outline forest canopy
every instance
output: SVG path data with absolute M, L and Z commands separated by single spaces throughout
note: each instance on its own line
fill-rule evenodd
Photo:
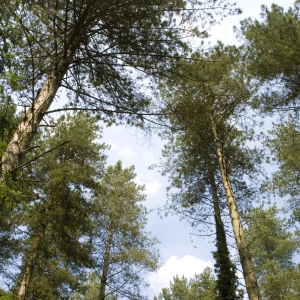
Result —
M 228 0 L 187 0 L 114 1 L 108 0 L 3 0 L 0 5 L 0 199 L 0 299 L 18 300 L 89 299 L 109 300 L 126 299 L 148 299 L 146 274 L 157 271 L 162 263 L 158 249 L 158 240 L 147 231 L 147 216 L 146 187 L 142 184 L 134 166 L 125 164 L 117 156 L 113 165 L 107 163 L 110 147 L 101 136 L 108 126 L 125 126 L 139 130 L 146 135 L 159 135 L 164 143 L 160 161 L 154 167 L 169 179 L 165 199 L 159 199 L 162 212 L 175 214 L 188 223 L 197 237 L 204 237 L 214 245 L 212 256 L 214 268 L 201 270 L 191 278 L 175 274 L 169 286 L 155 292 L 159 300 L 184 299 L 240 300 L 247 296 L 251 300 L 274 299 L 299 299 L 299 223 L 300 219 L 299 182 L 300 175 L 299 74 L 300 1 L 296 0 L 293 6 L 286 10 L 277 4 L 261 7 L 261 19 L 246 18 L 235 29 L 240 45 L 212 44 L 204 42 L 213 26 L 228 16 L 241 13 L 238 5 Z

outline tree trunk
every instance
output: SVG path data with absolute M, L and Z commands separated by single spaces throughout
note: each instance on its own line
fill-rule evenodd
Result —
M 110 253 L 113 235 L 113 224 L 111 220 L 110 222 L 108 232 L 108 234 L 105 251 L 103 265 L 101 278 L 101 282 L 99 296 L 99 300 L 105 300 L 105 290 L 107 281 L 107 277 L 109 265 Z
M 35 244 L 33 248 L 33 252 L 30 256 L 28 263 L 26 264 L 25 271 L 23 275 L 19 290 L 18 291 L 18 299 L 21 300 L 25 299 L 32 276 L 35 267 L 38 254 L 39 247 L 44 236 L 46 228 L 46 223 L 43 223 L 39 232 L 36 239 Z
M 219 139 L 215 122 L 212 115 L 210 115 L 211 122 L 211 126 L 215 142 L 216 152 L 218 158 L 219 166 L 222 177 L 222 181 L 226 196 L 228 206 L 230 214 L 232 226 L 239 254 L 246 286 L 247 291 L 249 300 L 261 300 L 261 297 L 254 268 L 248 248 L 245 236 L 242 225 L 240 219 L 236 202 L 230 179 L 227 170 L 225 158 L 224 159 L 222 148 Z
M 27 149 L 29 148 L 32 140 L 37 130 L 39 125 L 50 106 L 61 84 L 65 72 L 58 73 L 52 72 L 48 77 L 42 88 L 39 93 L 36 97 L 32 106 L 23 119 L 20 123 L 17 130 L 13 135 L 7 147 L 6 151 L 6 155 L 3 156 L 2 167 L 3 171 L 6 172 L 12 173 L 13 177 L 15 177 L 19 166 L 21 165 Z
M 217 189 L 217 186 L 215 181 L 215 177 L 212 170 L 211 169 L 211 163 L 209 160 L 208 164 L 209 168 L 209 173 L 211 189 L 212 194 L 214 213 L 216 225 L 217 224 L 221 226 L 224 226 L 222 221 L 221 216 L 219 200 Z
M 215 260 L 215 270 L 217 277 L 216 283 L 217 295 L 217 299 L 226 300 L 237 300 L 238 282 L 236 274 L 236 269 L 230 258 L 230 254 L 228 249 L 227 242 L 226 234 L 223 222 L 221 216 L 220 204 L 217 187 L 215 179 L 215 175 L 212 168 L 212 164 L 210 160 L 207 161 L 209 171 L 209 175 L 212 195 L 216 227 L 216 246 L 217 250 L 213 252 L 213 256 Z
M 3 174 L 8 173 L 11 174 L 13 179 L 16 179 L 16 174 L 22 163 L 26 153 L 39 126 L 44 116 L 52 103 L 61 84 L 63 79 L 67 72 L 77 49 L 82 41 L 82 37 L 86 30 L 86 20 L 89 16 L 90 12 L 93 8 L 93 1 L 89 1 L 87 4 L 85 9 L 79 18 L 72 31 L 64 42 L 66 46 L 66 50 L 56 57 L 53 58 L 53 63 L 52 70 L 48 75 L 47 79 L 33 101 L 32 105 L 20 123 L 17 129 L 13 135 L 7 147 L 5 155 L 2 156 L 2 168 Z M 4 180 L 4 176 L 0 176 L 0 182 Z

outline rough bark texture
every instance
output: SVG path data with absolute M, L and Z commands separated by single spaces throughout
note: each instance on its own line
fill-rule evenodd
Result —
M 112 221 L 111 221 L 109 226 L 108 233 L 107 241 L 105 251 L 103 265 L 102 272 L 100 289 L 99 296 L 99 300 L 105 300 L 105 290 L 106 286 L 107 278 L 109 263 L 111 246 L 113 235 L 113 230 Z
M 34 101 L 34 103 L 31 108 L 23 119 L 20 123 L 18 127 L 6 149 L 6 154 L 3 158 L 2 167 L 4 172 L 10 172 L 16 175 L 18 168 L 22 163 L 25 154 L 27 149 L 29 148 L 34 135 L 36 132 L 39 125 L 42 120 L 45 113 L 49 108 L 55 96 L 63 78 L 64 73 L 60 73 L 56 74 L 53 72 L 48 78 Z
M 212 131 L 214 136 L 216 149 L 220 170 L 222 177 L 222 181 L 224 188 L 226 196 L 231 219 L 232 226 L 239 254 L 246 286 L 246 289 L 248 294 L 249 300 L 261 300 L 261 297 L 254 268 L 248 248 L 243 228 L 240 219 L 236 202 L 230 179 L 226 167 L 226 162 L 223 153 L 221 145 L 219 139 L 215 122 L 212 115 L 210 115 L 211 121 Z
M 2 159 L 2 168 L 3 174 L 10 173 L 14 179 L 18 170 L 22 164 L 24 157 L 41 122 L 44 116 L 53 102 L 57 92 L 61 85 L 64 77 L 68 71 L 68 69 L 73 60 L 74 55 L 81 42 L 81 38 L 85 31 L 86 20 L 90 12 L 93 8 L 93 1 L 90 1 L 75 25 L 72 33 L 65 42 L 66 48 L 64 52 L 53 58 L 53 70 L 48 75 L 47 79 L 33 101 L 32 105 L 19 125 L 16 131 L 13 135 L 7 147 L 6 152 Z M 0 182 L 5 179 L 2 175 Z

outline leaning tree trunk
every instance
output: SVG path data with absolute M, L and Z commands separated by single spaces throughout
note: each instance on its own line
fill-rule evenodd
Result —
M 36 97 L 32 106 L 23 119 L 20 123 L 17 129 L 13 135 L 7 147 L 6 151 L 6 155 L 3 156 L 2 167 L 3 172 L 11 173 L 14 178 L 17 171 L 21 165 L 28 148 L 29 148 L 32 140 L 45 114 L 49 108 L 56 94 L 58 89 L 61 85 L 62 79 L 66 72 L 63 72 L 56 74 L 53 71 L 48 77 L 42 88 L 39 93 Z
M 45 222 L 43 222 L 40 229 L 35 241 L 34 248 L 33 246 L 33 251 L 30 256 L 26 265 L 24 273 L 22 277 L 22 279 L 18 292 L 18 299 L 21 300 L 25 299 L 28 289 L 36 264 L 36 263 L 38 256 L 39 248 L 43 239 L 45 234 L 46 226 L 47 226 Z
M 110 254 L 112 241 L 113 235 L 113 224 L 111 220 L 109 226 L 108 230 L 108 234 L 105 251 L 103 265 L 101 278 L 101 282 L 99 296 L 99 300 L 105 300 L 105 292 L 107 281 L 107 277 L 108 273 L 109 265 Z
M 212 115 L 210 115 L 211 127 L 215 142 L 216 152 L 218 159 L 219 166 L 222 178 L 222 181 L 226 196 L 228 206 L 230 214 L 232 226 L 239 254 L 246 286 L 248 296 L 250 300 L 261 300 L 260 290 L 259 289 L 255 272 L 251 257 L 246 240 L 244 232 L 240 219 L 237 205 L 229 176 L 227 172 L 226 162 L 219 139 L 216 126 L 214 119 Z
M 7 147 L 5 155 L 2 156 L 2 174 L 0 178 L 0 182 L 4 180 L 4 174 L 10 173 L 15 180 L 17 171 L 21 168 L 25 155 L 29 148 L 33 138 L 43 118 L 47 112 L 54 99 L 71 64 L 76 51 L 82 42 L 81 38 L 84 34 L 86 30 L 86 21 L 93 7 L 93 0 L 90 0 L 87 5 L 81 16 L 78 19 L 78 20 L 69 36 L 63 41 L 66 46 L 66 50 L 62 51 L 61 55 L 54 56 L 52 70 L 48 75 L 47 79 L 33 101 L 32 105 L 18 126 L 17 130 L 14 133 Z

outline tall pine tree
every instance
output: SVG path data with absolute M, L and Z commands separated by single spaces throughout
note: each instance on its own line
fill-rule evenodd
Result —
M 251 89 L 243 68 L 239 61 L 241 59 L 239 50 L 233 47 L 225 47 L 221 43 L 206 54 L 195 53 L 193 56 L 194 62 L 182 61 L 181 68 L 176 70 L 179 75 L 170 77 L 168 82 L 162 88 L 162 95 L 167 103 L 165 111 L 169 116 L 173 132 L 178 131 L 178 136 L 184 136 L 185 142 L 182 147 L 183 151 L 187 149 L 194 150 L 196 158 L 201 157 L 198 163 L 193 164 L 193 160 L 186 164 L 182 163 L 183 172 L 174 168 L 174 172 L 178 178 L 176 185 L 184 176 L 185 172 L 194 172 L 194 178 L 198 177 L 197 168 L 210 168 L 219 174 L 214 178 L 219 178 L 227 203 L 228 210 L 240 258 L 249 299 L 257 300 L 261 298 L 254 269 L 240 218 L 240 211 L 237 204 L 247 203 L 248 197 L 243 196 L 243 201 L 238 201 L 237 195 L 245 186 L 245 175 L 253 178 L 256 165 L 252 155 L 256 155 L 254 151 L 246 148 L 242 131 L 233 125 L 239 122 L 239 116 L 245 112 L 251 93 Z M 182 155 L 183 161 L 188 160 L 193 152 L 189 151 L 186 155 Z M 243 157 L 245 160 L 237 159 Z M 210 180 L 210 184 L 214 181 Z

